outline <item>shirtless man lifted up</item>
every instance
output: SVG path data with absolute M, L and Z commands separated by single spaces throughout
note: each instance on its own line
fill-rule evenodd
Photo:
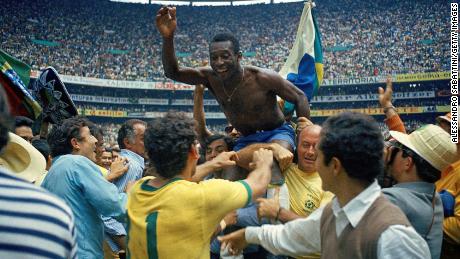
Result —
M 253 143 L 260 143 L 252 146 L 256 150 L 262 147 L 269 148 L 273 146 L 269 143 L 276 143 L 286 148 L 292 152 L 295 145 L 294 140 L 295 136 L 293 128 L 285 123 L 284 116 L 277 104 L 277 95 L 296 105 L 296 116 L 309 118 L 310 111 L 308 101 L 303 92 L 273 71 L 251 66 L 242 66 L 240 63 L 242 56 L 237 39 L 232 35 L 227 33 L 215 35 L 209 46 L 210 63 L 211 67 L 201 67 L 195 68 L 179 67 L 174 48 L 174 34 L 177 24 L 175 7 L 163 7 L 158 12 L 156 19 L 156 26 L 163 38 L 162 60 L 166 76 L 170 79 L 192 85 L 202 84 L 206 86 L 215 97 L 228 120 L 243 136 L 238 139 L 235 148 L 235 152 Z M 248 168 L 252 154 L 245 155 L 239 154 L 238 165 L 244 168 Z M 274 155 L 282 167 L 283 154 L 278 154 L 274 149 Z

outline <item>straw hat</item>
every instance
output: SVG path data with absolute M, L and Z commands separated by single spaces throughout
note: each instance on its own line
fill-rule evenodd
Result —
M 438 126 L 429 124 L 413 132 L 409 135 L 395 131 L 390 131 L 391 136 L 399 142 L 416 153 L 432 165 L 432 166 L 441 171 L 458 159 L 457 155 L 456 146 L 455 144 L 451 142 L 449 134 Z
M 436 119 L 436 120 L 439 124 L 440 121 L 447 121 L 445 122 L 451 123 L 451 113 L 449 112 L 443 116 L 438 116 Z
M 15 134 L 9 132 L 9 141 L 7 145 L 3 151 L 0 155 L 0 167 L 4 167 L 15 173 L 20 177 L 30 182 L 34 182 L 41 175 L 42 175 L 46 168 L 46 161 L 42 154 L 36 149 L 28 142 L 22 138 Z

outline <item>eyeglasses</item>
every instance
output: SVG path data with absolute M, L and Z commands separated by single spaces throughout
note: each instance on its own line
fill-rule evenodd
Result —
M 388 164 L 392 164 L 395 159 L 396 156 L 399 151 L 402 151 L 402 156 L 404 157 L 408 157 L 408 156 L 412 157 L 414 154 L 414 152 L 413 151 L 409 149 L 401 143 L 394 139 L 391 140 L 386 142 L 385 143 L 385 147 L 391 150 L 390 158 L 387 163 Z
M 226 126 L 224 130 L 227 134 L 231 133 L 233 131 L 234 127 L 231 125 L 227 126 Z

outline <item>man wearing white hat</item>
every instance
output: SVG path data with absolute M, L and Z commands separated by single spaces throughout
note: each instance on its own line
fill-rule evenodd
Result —
M 77 248 L 75 240 L 76 236 L 72 211 L 65 203 L 41 188 L 28 183 L 40 176 L 45 167 L 45 158 L 26 141 L 17 135 L 7 132 L 13 125 L 9 112 L 5 94 L 2 87 L 0 87 L 0 183 L 0 258 L 75 258 Z
M 443 208 L 441 200 L 436 191 L 435 182 L 440 179 L 441 171 L 456 160 L 456 145 L 450 141 L 450 135 L 441 128 L 435 125 L 427 125 L 410 134 L 410 135 L 395 131 L 389 131 L 393 138 L 389 143 L 389 148 L 387 153 L 386 162 L 388 172 L 397 183 L 394 187 L 383 189 L 383 192 L 389 200 L 399 207 L 404 212 L 411 223 L 416 230 L 427 242 L 430 248 L 431 258 L 440 258 L 442 239 Z

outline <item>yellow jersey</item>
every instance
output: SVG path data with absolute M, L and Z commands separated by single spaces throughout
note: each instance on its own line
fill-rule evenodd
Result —
M 130 193 L 127 203 L 128 225 L 128 237 L 127 254 L 128 258 L 172 258 L 209 258 L 211 237 L 221 220 L 230 212 L 247 205 L 251 201 L 252 191 L 246 181 L 232 182 L 226 180 L 216 179 L 196 183 L 177 178 L 171 180 L 160 188 L 156 188 L 147 184 L 154 177 L 145 177 L 136 183 Z
M 289 193 L 289 198 L 290 210 L 300 216 L 307 217 L 315 210 L 331 201 L 334 195 L 332 193 L 323 191 L 321 178 L 317 172 L 311 173 L 306 173 L 300 170 L 297 164 L 293 163 L 284 171 L 285 180 Z M 299 259 L 320 259 L 320 253 L 316 253 L 307 256 L 295 257 Z
M 455 199 L 454 216 L 444 218 L 443 227 L 444 233 L 460 245 L 460 160 L 447 167 L 444 171 L 443 170 L 441 179 L 436 182 L 437 193 L 444 189 L 451 193 Z

